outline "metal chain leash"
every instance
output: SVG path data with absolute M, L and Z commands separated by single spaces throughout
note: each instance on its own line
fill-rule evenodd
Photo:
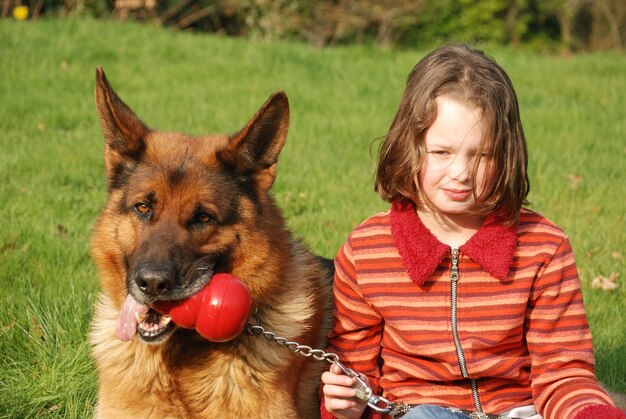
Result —
M 344 366 L 339 359 L 337 354 L 297 343 L 276 335 L 275 333 L 266 330 L 260 324 L 258 313 L 255 313 L 256 325 L 247 324 L 247 329 L 248 333 L 254 336 L 260 336 L 304 357 L 310 357 L 319 361 L 325 361 L 331 364 L 337 365 L 345 374 L 355 379 L 356 383 L 355 387 L 356 397 L 366 402 L 370 408 L 380 413 L 387 414 L 393 418 L 404 415 L 415 406 L 406 404 L 402 402 L 393 402 L 381 396 L 375 395 L 370 386 L 366 384 L 357 372 Z M 446 408 L 451 411 L 464 414 L 471 419 L 514 419 L 501 416 L 455 408 Z
M 259 324 L 255 325 L 248 323 L 247 328 L 248 333 L 255 336 L 261 336 L 270 341 L 274 341 L 275 343 L 303 356 L 313 358 L 320 361 L 326 361 L 332 364 L 338 362 L 338 356 L 333 353 L 328 353 L 320 349 L 315 349 L 305 345 L 302 345 L 296 342 L 290 341 L 285 338 L 278 336 L 274 333 L 266 330 L 261 326 Z
M 393 417 L 401 415 L 407 412 L 411 407 L 401 402 L 392 402 L 381 396 L 375 395 L 370 386 L 365 383 L 358 373 L 351 369 L 346 367 L 341 363 L 337 354 L 319 349 L 312 348 L 276 335 L 274 332 L 266 331 L 260 324 L 258 313 L 255 315 L 257 325 L 247 323 L 247 332 L 255 336 L 262 336 L 268 340 L 273 341 L 280 346 L 306 357 L 311 357 L 316 360 L 323 361 L 336 365 L 347 375 L 355 379 L 356 383 L 355 389 L 357 398 L 367 402 L 368 406 L 378 412 L 388 414 Z

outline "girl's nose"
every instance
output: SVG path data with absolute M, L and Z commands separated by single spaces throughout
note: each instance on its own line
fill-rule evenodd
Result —
M 465 158 L 461 155 L 457 154 L 454 158 L 450 164 L 449 169 L 449 175 L 454 179 L 462 182 L 468 180 L 470 176 L 470 169 L 469 165 L 471 164 L 470 160 Z

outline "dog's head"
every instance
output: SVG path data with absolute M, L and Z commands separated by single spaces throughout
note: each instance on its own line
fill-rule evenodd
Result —
M 286 95 L 282 91 L 272 95 L 242 130 L 230 135 L 213 135 L 198 137 L 177 133 L 166 133 L 148 128 L 118 96 L 109 84 L 102 69 L 98 68 L 96 74 L 96 102 L 105 140 L 104 158 L 109 192 L 107 204 L 96 225 L 92 239 L 92 253 L 101 273 L 101 284 L 104 291 L 120 308 L 139 315 L 138 337 L 148 342 L 162 342 L 171 334 L 173 327 L 162 322 L 158 314 L 147 308 L 156 301 L 183 299 L 195 293 L 208 283 L 215 272 L 230 272 L 245 279 L 264 269 L 263 265 L 281 246 L 280 228 L 275 230 L 279 237 L 269 237 L 272 225 L 283 226 L 284 221 L 268 193 L 275 179 L 278 157 L 285 142 L 289 123 L 289 109 Z M 268 280 L 247 281 L 253 297 L 269 286 Z M 148 323 L 142 330 L 141 325 L 147 317 Z

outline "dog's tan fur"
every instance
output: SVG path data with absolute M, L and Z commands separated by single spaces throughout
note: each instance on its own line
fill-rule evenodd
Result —
M 251 291 L 253 308 L 264 328 L 289 339 L 314 348 L 323 348 L 331 317 L 331 274 L 322 261 L 288 233 L 283 216 L 268 191 L 275 180 L 278 156 L 286 139 L 289 117 L 287 98 L 281 91 L 273 95 L 242 130 L 230 136 L 218 135 L 199 137 L 151 130 L 122 102 L 107 82 L 102 69 L 97 69 L 96 100 L 105 138 L 105 163 L 109 184 L 108 200 L 95 226 L 92 238 L 92 254 L 100 272 L 101 295 L 94 314 L 90 336 L 99 379 L 99 390 L 96 416 L 103 418 L 215 418 L 219 417 L 292 418 L 313 418 L 319 416 L 318 386 L 320 373 L 325 363 L 304 357 L 261 337 L 244 332 L 231 342 L 211 343 L 191 330 L 177 328 L 168 339 L 158 344 L 147 344 L 136 337 L 126 343 L 118 339 L 115 332 L 120 307 L 129 292 L 146 305 L 157 299 L 167 299 L 167 295 L 141 295 L 133 282 L 143 258 L 169 265 L 172 252 L 176 251 L 180 271 L 197 262 L 192 255 L 208 258 L 213 272 L 229 272 L 243 280 Z M 142 220 L 133 209 L 134 202 L 144 201 L 148 191 L 154 195 L 154 216 Z M 210 209 L 214 220 L 202 224 L 193 217 L 199 206 Z M 184 278 L 185 284 L 201 280 Z

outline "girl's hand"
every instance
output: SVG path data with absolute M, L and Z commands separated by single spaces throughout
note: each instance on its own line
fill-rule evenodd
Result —
M 323 389 L 325 409 L 334 415 L 339 419 L 357 419 L 361 417 L 367 405 L 365 402 L 355 397 L 355 391 L 352 387 L 355 383 L 355 379 L 343 374 L 341 369 L 336 365 L 333 364 L 329 371 L 323 373 L 321 379 L 324 384 Z M 361 379 L 369 385 L 369 381 L 366 376 L 361 375 Z

